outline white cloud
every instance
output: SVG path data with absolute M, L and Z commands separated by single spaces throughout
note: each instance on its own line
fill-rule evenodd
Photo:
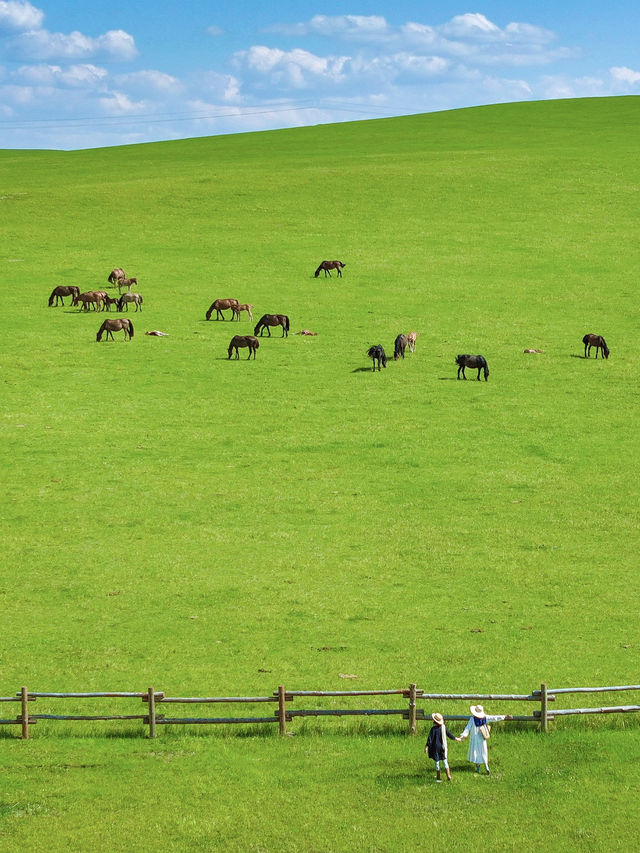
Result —
M 102 85 L 108 75 L 106 70 L 90 64 L 74 65 L 63 68 L 59 66 L 42 64 L 38 65 L 24 66 L 16 70 L 12 76 L 17 79 L 35 86 L 64 86 L 90 88 Z
M 339 82 L 342 78 L 342 71 L 349 57 L 337 57 L 333 56 L 321 57 L 302 49 L 288 51 L 262 46 L 253 46 L 247 51 L 242 51 L 235 53 L 233 59 L 235 67 L 269 77 L 272 85 L 283 87 L 304 88 L 312 82 L 317 83 L 319 79 L 329 82 Z
M 116 84 L 121 88 L 125 88 L 129 91 L 136 91 L 140 93 L 154 93 L 162 95 L 173 95 L 181 93 L 184 88 L 181 82 L 173 76 L 160 71 L 152 70 L 145 70 L 122 75 L 118 75 L 115 79 Z
M 224 30 L 218 26 L 214 25 L 207 27 L 206 32 L 210 35 L 215 37 L 220 36 L 224 34 Z
M 137 51 L 133 37 L 122 30 L 112 30 L 94 39 L 75 30 L 69 34 L 53 33 L 43 29 L 22 33 L 7 42 L 7 47 L 10 54 L 24 59 L 37 61 L 85 59 L 99 57 L 109 60 L 131 60 L 137 56 Z
M 0 31 L 7 30 L 12 30 L 16 31 L 38 29 L 40 28 L 44 19 L 44 13 L 28 2 L 15 2 L 2 0 L 0 3 Z
M 619 82 L 633 85 L 640 84 L 640 71 L 634 71 L 627 67 L 611 67 L 610 72 L 611 76 L 614 80 Z

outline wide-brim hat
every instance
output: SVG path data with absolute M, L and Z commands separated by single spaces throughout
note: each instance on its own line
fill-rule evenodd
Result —
M 444 723 L 444 719 L 442 715 L 442 714 L 436 712 L 431 715 L 432 720 L 438 725 L 442 725 Z
M 470 710 L 473 716 L 477 718 L 482 718 L 485 716 L 485 712 L 483 706 L 478 704 L 479 705 L 474 705 L 470 706 Z

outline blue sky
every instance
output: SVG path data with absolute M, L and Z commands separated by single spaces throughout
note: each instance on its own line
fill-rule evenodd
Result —
M 41 148 L 76 149 L 363 119 L 524 100 L 640 94 L 640 4 L 635 0 L 582 3 L 566 0 L 526 2 L 382 2 L 257 2 L 242 0 L 221 4 L 190 0 L 113 0 L 101 4 L 71 0 L 0 0 L 0 148 Z

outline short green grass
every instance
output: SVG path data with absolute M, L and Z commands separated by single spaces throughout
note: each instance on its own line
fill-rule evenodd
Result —
M 511 105 L 389 120 L 86 152 L 0 152 L 4 336 L 2 346 L 3 533 L 1 695 L 18 690 L 164 690 L 173 695 L 268 695 L 281 683 L 292 689 L 421 687 L 431 691 L 529 692 L 538 685 L 637 684 L 637 372 L 637 204 L 640 170 L 635 154 L 640 100 L 627 98 Z M 333 722 L 291 725 L 295 738 L 280 741 L 272 730 L 160 730 L 157 741 L 144 741 L 142 727 L 38 723 L 28 744 L 14 740 L 15 728 L 0 740 L 6 786 L 0 804 L 0 841 L 78 846 L 94 842 L 115 850 L 160 841 L 170 849 L 398 849 L 404 845 L 467 846 L 481 835 L 497 849 L 556 836 L 573 848 L 610 847 L 632 829 L 627 817 L 637 797 L 638 725 L 609 719 L 562 721 L 547 739 L 518 727 L 501 727 L 491 745 L 496 777 L 479 780 L 465 770 L 464 747 L 456 747 L 455 784 L 441 792 L 416 741 L 398 726 Z M 55 284 L 101 288 L 114 265 L 136 276 L 145 301 L 133 342 L 95 343 L 100 317 L 46 304 Z M 293 332 L 309 327 L 319 336 L 263 339 L 256 362 L 226 360 L 229 338 L 252 323 L 204 322 L 211 300 L 229 295 L 254 304 L 254 312 L 289 313 Z M 413 329 L 419 332 L 417 353 L 374 376 L 365 349 Z M 481 351 L 492 369 L 489 382 L 456 382 L 455 354 Z M 609 362 L 582 359 L 585 332 L 604 333 L 612 352 Z M 336 257 L 346 262 L 343 279 L 312 278 L 319 260 Z M 105 711 L 104 702 L 65 704 L 69 713 Z M 62 712 L 62 706 L 39 700 L 37 712 Z M 154 327 L 170 333 L 163 340 L 143 336 Z

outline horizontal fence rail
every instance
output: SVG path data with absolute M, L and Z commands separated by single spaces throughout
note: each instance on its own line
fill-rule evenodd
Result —
M 14 717 L 0 720 L 0 725 L 20 725 L 22 739 L 28 739 L 30 727 L 41 721 L 61 721 L 72 722 L 139 721 L 148 728 L 148 737 L 156 737 L 156 726 L 170 725 L 278 724 L 280 734 L 287 735 L 287 723 L 297 718 L 382 717 L 397 716 L 408 722 L 408 731 L 416 735 L 418 721 L 430 720 L 433 708 L 417 707 L 428 701 L 465 702 L 485 702 L 536 703 L 540 706 L 529 713 L 509 713 L 510 718 L 516 721 L 537 723 L 542 731 L 548 731 L 548 724 L 558 717 L 595 714 L 636 713 L 640 711 L 640 704 L 578 708 L 548 708 L 558 697 L 573 694 L 598 694 L 616 692 L 640 692 L 640 685 L 597 687 L 577 687 L 550 689 L 543 683 L 529 694 L 513 693 L 443 693 L 427 692 L 413 683 L 408 688 L 360 690 L 286 690 L 282 684 L 269 696 L 173 697 L 151 687 L 143 691 L 51 692 L 29 691 L 25 685 L 13 696 L 0 697 L 0 703 L 19 703 L 21 712 Z M 60 700 L 136 700 L 143 705 L 139 713 L 84 714 L 40 712 L 40 704 Z M 270 703 L 276 706 L 272 714 L 267 716 L 168 716 L 159 710 L 164 706 L 223 705 L 251 705 Z M 322 700 L 354 700 L 364 697 L 389 697 L 406 700 L 403 707 L 379 708 L 344 707 L 332 708 L 299 708 L 291 706 L 297 701 L 316 698 Z M 468 720 L 469 713 L 466 708 L 464 713 L 443 713 L 444 719 L 450 721 Z M 33 703 L 38 703 L 38 712 L 34 714 Z

